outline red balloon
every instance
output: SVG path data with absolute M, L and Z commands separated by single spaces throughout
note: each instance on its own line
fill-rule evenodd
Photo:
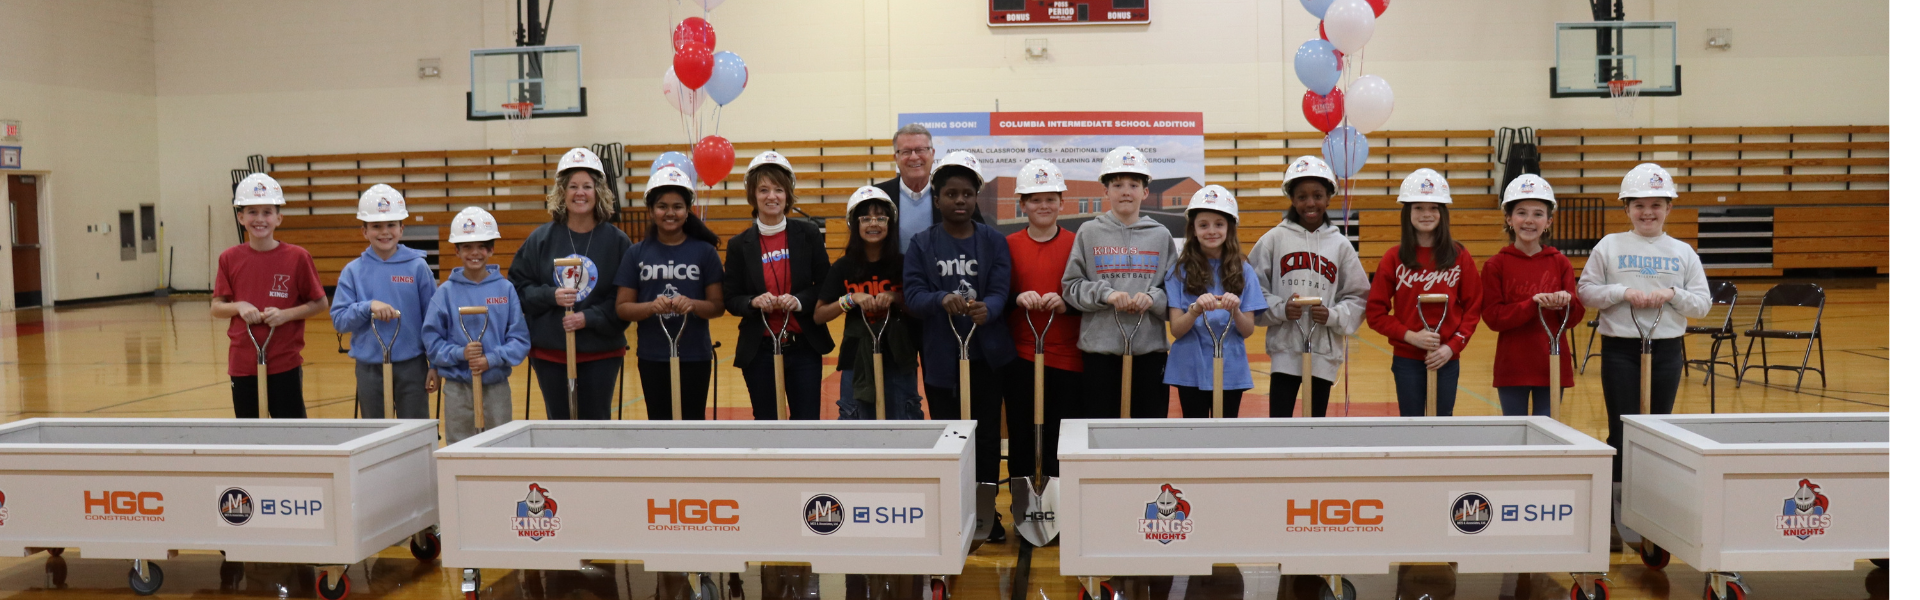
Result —
M 1308 90 L 1303 99 L 1303 111 L 1310 124 L 1322 132 L 1329 132 L 1340 124 L 1344 117 L 1344 92 L 1336 87 L 1325 97 Z
M 705 84 L 711 76 L 714 64 L 713 51 L 696 46 L 690 45 L 679 48 L 676 52 L 673 63 L 675 73 L 680 82 L 690 90 L 697 90 Z
M 716 38 L 714 30 L 710 23 L 701 17 L 689 17 L 675 27 L 672 34 L 673 47 L 677 50 L 688 45 L 699 46 L 710 53 L 716 48 Z
M 1382 15 L 1388 7 L 1389 0 L 1367 0 L 1374 13 L 1376 18 Z
M 704 183 L 710 188 L 725 179 L 731 172 L 736 162 L 736 153 L 730 142 L 721 136 L 706 136 L 695 145 L 693 159 L 695 167 Z

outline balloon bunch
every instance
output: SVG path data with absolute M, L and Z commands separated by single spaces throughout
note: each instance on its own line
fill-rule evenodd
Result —
M 729 51 L 715 52 L 716 38 L 714 28 L 704 16 L 687 17 L 672 28 L 673 60 L 663 79 L 662 92 L 668 104 L 679 112 L 692 157 L 680 152 L 666 152 L 654 160 L 653 169 L 671 165 L 696 176 L 710 188 L 724 180 L 734 167 L 736 155 L 730 142 L 717 134 L 721 108 L 737 99 L 744 90 L 748 80 L 748 71 L 743 58 Z M 714 102 L 710 115 L 714 135 L 705 135 L 707 124 L 699 113 L 709 98 Z M 725 0 L 693 0 L 707 15 Z
M 1326 134 L 1322 147 L 1323 155 L 1336 175 L 1344 181 L 1360 170 L 1368 156 L 1367 134 L 1381 127 L 1392 113 L 1394 92 L 1384 79 L 1373 75 L 1361 75 L 1362 57 L 1359 53 L 1374 33 L 1375 21 L 1387 8 L 1389 0 L 1301 0 L 1304 7 L 1321 21 L 1319 29 L 1320 38 L 1303 43 L 1295 54 L 1294 63 L 1296 74 L 1309 89 L 1303 98 L 1303 111 L 1310 124 Z

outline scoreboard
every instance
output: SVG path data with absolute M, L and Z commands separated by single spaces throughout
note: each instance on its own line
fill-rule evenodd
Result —
M 988 0 L 989 6 L 988 25 L 995 26 L 1091 25 L 1144 24 L 1149 23 L 1149 0 Z

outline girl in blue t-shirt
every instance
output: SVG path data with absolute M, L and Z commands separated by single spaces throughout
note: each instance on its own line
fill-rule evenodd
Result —
M 713 362 L 708 321 L 722 315 L 722 263 L 717 252 L 718 237 L 690 210 L 693 197 L 692 180 L 676 167 L 663 167 L 651 175 L 645 193 L 650 222 L 646 237 L 626 250 L 613 282 L 619 287 L 615 307 L 618 317 L 637 323 L 636 360 L 649 420 L 672 419 L 669 334 L 677 337 L 681 379 L 680 400 L 684 420 L 704 419 L 707 384 Z
M 1242 394 L 1253 386 L 1244 340 L 1256 331 L 1255 316 L 1268 308 L 1253 269 L 1241 252 L 1237 234 L 1237 201 L 1221 186 L 1209 185 L 1196 192 L 1187 206 L 1186 239 L 1177 263 L 1164 282 L 1168 303 L 1169 326 L 1176 339 L 1169 352 L 1163 383 L 1175 386 L 1184 418 L 1211 417 L 1214 383 L 1212 367 L 1216 341 L 1221 345 L 1224 364 L 1222 379 L 1224 418 L 1236 418 Z

